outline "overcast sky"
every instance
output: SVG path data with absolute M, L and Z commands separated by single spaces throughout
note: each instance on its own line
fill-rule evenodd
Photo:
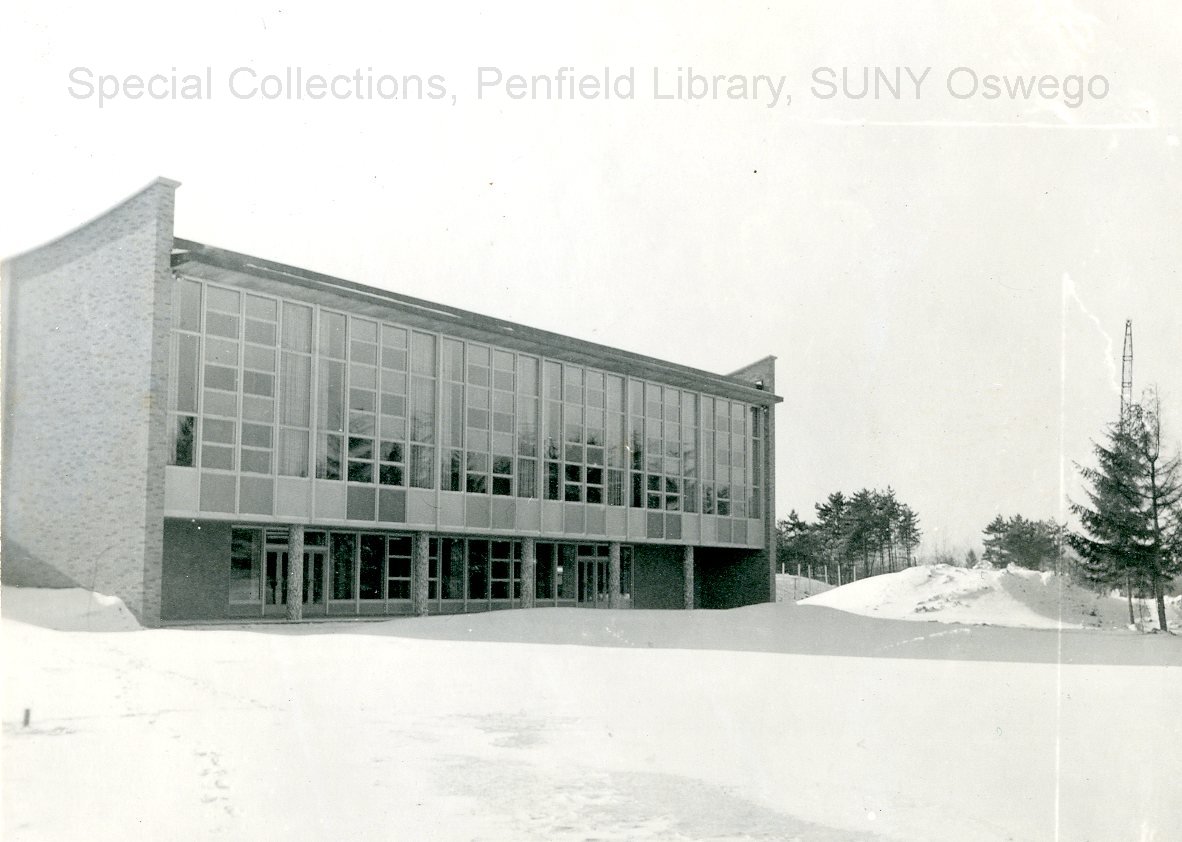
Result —
M 1182 436 L 1182 15 L 1172 3 L 591 4 L 575 15 L 548 3 L 393 8 L 381 13 L 344 1 L 330 4 L 240 2 L 230 12 L 156 2 L 47 10 L 44 3 L 9 0 L 1 58 L 4 134 L 0 254 L 13 255 L 71 229 L 160 175 L 179 180 L 177 235 L 718 372 L 729 372 L 768 354 L 778 356 L 777 493 L 780 516 L 812 506 L 832 490 L 893 486 L 919 512 L 929 548 L 978 544 L 981 529 L 998 512 L 1061 518 L 1065 493 L 1078 497 L 1072 460 L 1088 460 L 1090 440 L 1117 414 L 1119 357 L 1125 318 L 1134 320 L 1137 387 L 1161 387 L 1172 441 Z M 357 98 L 353 83 L 337 83 L 343 98 L 265 100 L 255 92 L 263 75 L 440 77 L 421 99 Z M 510 76 L 630 76 L 632 98 L 519 98 L 503 83 Z M 201 99 L 129 99 L 122 91 L 100 105 L 91 86 L 100 75 L 202 77 Z M 988 77 L 1055 76 L 1069 93 L 990 98 Z M 840 68 L 861 91 L 863 67 L 902 70 L 899 96 L 846 98 Z M 675 98 L 690 69 L 699 76 L 727 76 L 716 99 Z

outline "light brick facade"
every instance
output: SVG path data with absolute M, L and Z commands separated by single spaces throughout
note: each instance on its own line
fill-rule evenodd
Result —
M 171 280 L 170 261 L 175 183 L 161 179 L 90 223 L 41 248 L 6 261 L 0 269 L 4 293 L 3 579 L 8 583 L 35 586 L 78 585 L 119 596 L 147 623 L 160 616 L 166 409 Z

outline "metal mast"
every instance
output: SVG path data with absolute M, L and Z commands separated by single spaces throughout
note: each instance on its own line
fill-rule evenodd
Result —
M 1122 364 L 1120 421 L 1124 423 L 1133 405 L 1133 345 L 1132 322 L 1126 319 Z

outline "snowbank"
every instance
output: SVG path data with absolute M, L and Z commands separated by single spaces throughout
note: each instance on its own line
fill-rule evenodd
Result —
M 1124 628 L 1129 624 L 1126 600 L 1098 595 L 1050 572 L 1031 571 L 1011 565 L 1005 570 L 959 568 L 946 565 L 927 565 L 861 580 L 801 601 L 805 604 L 824 606 L 867 616 L 895 619 L 995 625 L 1028 628 Z M 1182 599 L 1170 597 L 1167 616 L 1172 628 L 1182 625 Z M 1155 627 L 1156 609 L 1150 602 L 1139 609 L 1148 627 Z
M 62 631 L 97 631 L 110 632 L 138 630 L 142 628 L 136 618 L 118 597 L 104 595 L 79 588 L 57 589 L 12 587 L 4 586 L 0 595 L 0 614 L 5 619 Z

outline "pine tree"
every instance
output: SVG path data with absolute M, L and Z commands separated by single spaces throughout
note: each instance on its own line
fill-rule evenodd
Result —
M 983 541 L 984 546 L 983 561 L 994 567 L 1004 568 L 1008 562 L 1005 540 L 1008 529 L 1007 522 L 1000 513 L 983 529 L 985 537 Z
M 862 559 L 864 576 L 868 578 L 871 574 L 871 557 L 877 545 L 876 506 L 873 493 L 869 489 L 863 488 L 852 495 L 849 501 L 845 535 L 845 541 L 857 558 Z
M 828 562 L 841 566 L 845 566 L 847 555 L 845 539 L 848 510 L 846 498 L 842 492 L 834 492 L 829 495 L 825 502 L 815 504 L 817 516 L 817 527 L 822 550 Z
M 922 535 L 918 517 L 914 511 L 906 504 L 901 504 L 899 508 L 898 523 L 896 530 L 899 542 L 904 555 L 905 566 L 911 567 L 914 563 L 914 554 Z
M 1140 491 L 1146 523 L 1144 533 L 1148 539 L 1142 547 L 1143 577 L 1148 580 L 1157 608 L 1159 629 L 1168 631 L 1165 603 L 1165 591 L 1168 580 L 1182 571 L 1182 480 L 1182 458 L 1177 454 L 1167 458 L 1162 452 L 1160 402 L 1155 392 L 1149 390 L 1133 414 L 1129 428 L 1137 463 L 1141 469 Z
M 1131 407 L 1123 419 L 1106 430 L 1106 443 L 1093 445 L 1098 466 L 1091 468 L 1076 465 L 1082 477 L 1090 486 L 1086 492 L 1088 504 L 1072 503 L 1072 510 L 1080 520 L 1082 532 L 1070 535 L 1071 546 L 1080 554 L 1082 572 L 1092 581 L 1108 585 L 1123 584 L 1128 592 L 1130 623 L 1135 622 L 1132 605 L 1132 590 L 1135 584 L 1151 590 L 1157 604 L 1159 628 L 1168 631 L 1164 600 L 1166 582 L 1182 569 L 1179 536 L 1179 510 L 1182 505 L 1182 466 L 1177 455 L 1167 459 L 1162 452 L 1159 402 L 1151 392 L 1140 406 Z

